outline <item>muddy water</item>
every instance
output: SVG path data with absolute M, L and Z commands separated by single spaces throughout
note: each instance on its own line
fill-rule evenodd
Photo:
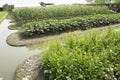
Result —
M 9 21 L 10 23 L 10 20 L 7 20 L 7 19 L 3 21 L 0 25 L 0 80 L 1 80 L 2 77 L 3 79 L 4 80 L 13 80 L 13 77 L 15 70 L 19 64 L 27 58 L 31 56 L 32 55 L 34 55 L 41 52 L 40 50 L 32 50 L 32 51 L 28 49 L 25 47 L 16 47 L 10 46 L 6 43 L 6 39 L 8 35 L 14 32 L 16 32 L 15 30 L 13 31 L 14 30 L 9 30 L 8 27 L 10 25 Z

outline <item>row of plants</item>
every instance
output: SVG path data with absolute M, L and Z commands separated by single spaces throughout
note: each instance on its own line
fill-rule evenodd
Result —
M 26 8 L 14 10 L 12 13 L 12 15 L 15 21 L 20 22 L 36 21 L 50 18 L 54 19 L 58 18 L 56 19 L 61 18 L 66 18 L 78 16 L 88 15 L 99 14 L 104 14 L 113 13 L 113 12 L 109 10 L 106 6 L 95 6 L 97 7 L 91 6 L 86 6 L 76 5 L 73 5 L 69 6 L 58 6 L 50 7 L 34 8 Z
M 45 51 L 40 60 L 41 69 L 43 69 L 46 79 L 47 80 L 120 80 L 120 32 L 112 31 L 114 30 L 109 29 L 108 31 L 102 32 L 95 31 L 94 33 L 88 33 L 87 35 L 81 36 L 80 35 L 78 36 L 73 35 L 64 41 L 56 40 L 52 43 L 52 41 L 50 44 L 48 50 Z
M 37 35 L 41 34 L 50 33 L 61 32 L 73 30 L 77 29 L 81 29 L 83 30 L 88 29 L 94 27 L 99 27 L 99 26 L 111 24 L 118 23 L 120 22 L 120 14 L 108 14 L 110 15 L 106 14 L 108 15 L 104 14 L 101 14 L 97 15 L 91 16 L 77 17 L 68 19 L 58 20 L 45 20 L 37 22 L 33 22 L 27 23 L 23 25 L 24 34 L 28 36 L 34 35 L 35 34 L 39 34 Z

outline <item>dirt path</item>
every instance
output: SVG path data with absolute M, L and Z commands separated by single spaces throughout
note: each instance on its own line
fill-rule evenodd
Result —
M 23 79 L 28 80 L 45 80 L 44 76 L 41 70 L 40 69 L 40 58 L 41 54 L 37 54 L 37 55 L 32 56 L 27 59 L 21 64 L 19 65 L 16 71 L 14 78 L 14 80 L 25 80 Z
M 59 39 L 69 36 L 69 33 L 76 34 L 74 35 L 80 34 L 87 31 L 91 31 L 89 30 L 84 31 L 80 30 L 76 30 L 78 31 L 68 32 L 67 32 L 59 34 L 56 34 L 52 35 L 54 34 L 45 35 L 35 36 L 37 37 L 26 38 L 21 35 L 21 32 L 17 32 L 12 34 L 8 36 L 7 41 L 8 44 L 14 46 L 24 46 L 31 45 L 42 44 L 42 43 L 50 41 L 57 38 L 58 39 Z M 110 25 L 111 27 L 116 28 L 120 28 L 120 24 L 113 24 L 115 25 Z M 103 30 L 109 27 L 110 26 L 105 26 L 103 27 L 97 28 L 95 29 L 102 30 Z

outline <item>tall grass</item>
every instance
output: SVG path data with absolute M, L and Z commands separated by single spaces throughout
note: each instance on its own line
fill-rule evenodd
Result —
M 12 15 L 15 20 L 16 21 L 20 22 L 21 20 L 21 22 L 32 21 L 36 21 L 50 18 L 54 19 L 59 18 L 66 18 L 78 16 L 90 15 L 97 14 L 104 14 L 111 13 L 113 12 L 109 11 L 107 7 L 103 6 L 102 7 L 100 6 L 94 6 L 96 7 L 92 6 L 87 6 L 73 5 L 75 6 L 71 5 L 73 6 L 57 6 L 51 7 L 35 8 L 28 8 L 20 9 L 13 11 Z
M 47 80 L 113 80 L 113 78 L 119 78 L 118 80 L 120 79 L 120 57 L 120 32 L 114 32 L 113 30 L 109 29 L 108 31 L 104 32 L 98 32 L 90 33 L 86 35 L 82 36 L 72 36 L 67 39 L 64 41 L 59 41 L 59 40 L 52 43 L 49 44 L 51 44 L 48 49 L 49 50 L 45 51 L 41 59 L 41 65 Z

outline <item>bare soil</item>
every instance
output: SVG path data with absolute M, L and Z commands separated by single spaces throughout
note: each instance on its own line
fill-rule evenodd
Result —
M 57 33 L 53 34 L 44 34 L 28 37 L 24 36 L 22 32 L 17 32 L 13 33 L 8 36 L 7 40 L 6 40 L 9 45 L 18 47 L 21 46 L 36 45 L 40 44 L 40 45 L 44 43 L 45 42 L 47 42 L 53 40 L 57 38 L 58 39 L 63 39 L 70 36 L 70 34 L 78 35 L 82 35 L 80 34 L 82 33 L 90 31 L 93 31 L 91 29 L 89 30 L 84 31 L 80 30 L 73 31 L 71 32 L 59 33 L 55 34 Z M 99 30 L 103 30 L 111 26 L 112 27 L 115 29 L 116 29 L 120 28 L 120 24 L 113 24 L 115 25 L 110 26 L 112 25 L 108 26 L 106 26 L 98 28 L 93 28 Z
M 14 77 L 14 80 L 45 80 L 45 78 L 43 72 L 40 67 L 40 60 L 41 54 L 36 55 L 32 56 L 24 61 L 24 62 L 20 64 L 16 70 Z M 26 78 L 28 79 L 25 79 Z

